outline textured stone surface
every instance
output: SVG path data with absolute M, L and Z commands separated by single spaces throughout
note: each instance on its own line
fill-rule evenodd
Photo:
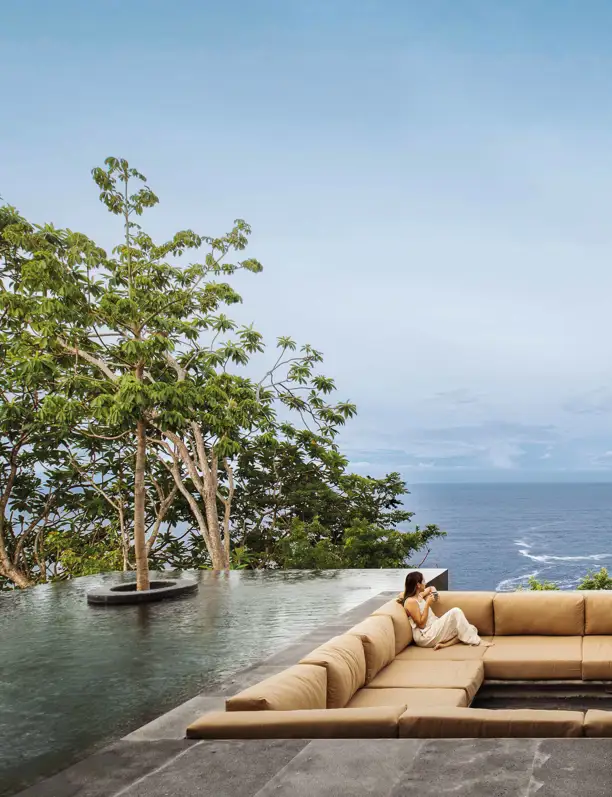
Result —
M 225 698 L 221 696 L 207 696 L 201 695 L 190 700 L 148 724 L 142 727 L 125 737 L 125 741 L 147 741 L 173 739 L 178 740 L 184 739 L 186 727 L 207 712 L 219 710 L 223 710 L 225 705 Z
M 417 794 L 421 797 L 437 797 L 444 794 L 452 794 L 456 797 L 528 797 L 531 771 L 538 744 L 537 740 L 495 740 L 477 739 L 473 740 L 426 740 L 388 797 L 402 797 Z
M 312 797 L 322 795 L 332 797 L 364 797 L 372 795 L 387 797 L 401 780 L 405 768 L 409 767 L 423 743 L 417 740 L 319 740 L 311 742 L 290 764 L 264 787 L 256 797 Z M 420 788 L 406 793 L 414 797 L 421 794 Z
M 216 797 L 254 797 L 278 771 L 283 770 L 308 743 L 300 740 L 254 740 L 250 741 L 215 742 L 200 742 L 181 757 L 170 762 L 162 768 L 136 783 L 124 792 L 125 797 L 194 797 L 198 795 L 210 795 Z
M 125 584 L 108 587 L 98 587 L 87 594 L 87 603 L 111 606 L 128 605 L 147 603 L 184 596 L 197 592 L 199 586 L 197 581 L 183 579 L 165 580 L 150 581 L 150 590 L 136 591 L 132 584 Z
M 534 760 L 529 797 L 566 797 L 570 795 L 578 795 L 582 797 L 608 797 L 612 792 L 612 739 L 576 739 L 574 740 L 541 740 Z
M 178 758 L 197 743 L 185 741 L 175 741 L 136 743 L 122 741 L 82 761 L 57 775 L 29 788 L 21 793 L 19 797 L 114 797 L 139 780 L 170 761 Z

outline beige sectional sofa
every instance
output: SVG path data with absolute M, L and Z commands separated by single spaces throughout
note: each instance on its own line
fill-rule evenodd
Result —
M 491 648 L 457 645 L 437 651 L 413 645 L 410 623 L 402 606 L 391 600 L 364 621 L 312 651 L 298 663 L 226 700 L 226 711 L 206 714 L 187 729 L 187 737 L 213 739 L 244 738 L 419 738 L 612 736 L 612 711 L 517 710 L 471 709 L 471 703 L 483 682 L 566 681 L 612 681 L 612 592 L 540 592 L 506 593 L 468 592 L 441 592 L 433 610 L 439 615 L 455 607 L 461 608 L 483 638 L 495 641 Z

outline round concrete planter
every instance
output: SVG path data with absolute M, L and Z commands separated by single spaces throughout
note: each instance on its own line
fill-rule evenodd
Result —
M 91 604 L 114 605 L 130 605 L 154 602 L 186 595 L 197 591 L 198 585 L 197 581 L 181 580 L 159 580 L 150 582 L 150 589 L 145 591 L 137 591 L 135 581 L 106 588 L 102 587 L 87 593 L 87 601 Z

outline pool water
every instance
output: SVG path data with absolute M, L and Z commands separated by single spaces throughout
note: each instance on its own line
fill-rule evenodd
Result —
M 123 583 L 123 574 L 110 574 L 37 587 L 23 592 L 0 593 L 0 797 L 12 794 L 28 784 L 65 767 L 108 742 L 129 733 L 211 685 L 268 656 L 322 624 L 384 590 L 401 590 L 404 573 L 396 570 L 334 571 L 233 572 L 219 575 L 204 571 L 185 574 L 200 581 L 199 593 L 182 599 L 139 606 L 103 607 L 87 605 L 86 594 L 91 588 Z

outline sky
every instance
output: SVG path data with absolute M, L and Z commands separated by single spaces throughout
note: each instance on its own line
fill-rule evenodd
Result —
M 144 219 L 147 230 L 161 239 L 186 226 L 212 236 L 227 231 L 235 218 L 245 218 L 254 228 L 248 253 L 262 261 L 264 273 L 239 277 L 244 303 L 233 316 L 260 329 L 271 346 L 279 335 L 290 335 L 325 352 L 325 374 L 335 377 L 339 398 L 356 402 L 360 414 L 344 429 L 340 443 L 356 471 L 376 475 L 398 469 L 408 481 L 612 481 L 612 230 L 610 202 L 612 191 L 612 3 L 562 0 L 515 0 L 511 3 L 445 0 L 223 0 L 23 0 L 3 8 L 0 41 L 4 67 L 0 131 L 0 195 L 32 220 L 78 229 L 109 247 L 119 235 L 118 222 L 100 207 L 89 171 L 110 155 L 126 158 L 145 174 L 162 203 Z

